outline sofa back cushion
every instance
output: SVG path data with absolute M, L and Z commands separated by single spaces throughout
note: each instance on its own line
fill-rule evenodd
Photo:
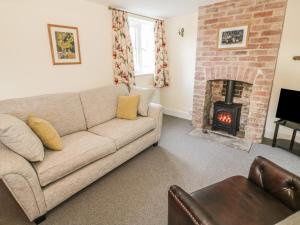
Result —
M 79 131 L 86 130 L 86 125 L 80 99 L 79 94 L 75 93 L 63 93 L 61 94 L 55 94 L 30 97 L 15 99 L 0 101 L 0 113 L 4 113 L 13 115 L 25 121 L 26 121 L 29 115 L 37 116 L 46 120 L 50 122 L 56 129 L 60 136 L 62 136 Z
M 15 152 L 32 162 L 41 161 L 44 159 L 44 148 L 40 140 L 28 126 L 25 122 L 13 116 L 6 114 L 0 114 L 0 142 L 10 149 Z
M 90 128 L 110 120 L 116 117 L 117 106 L 118 96 L 125 96 L 129 95 L 128 88 L 124 85 L 120 85 L 116 86 L 108 86 L 95 89 L 88 90 L 80 93 L 82 103 L 84 112 L 86 119 L 87 127 Z

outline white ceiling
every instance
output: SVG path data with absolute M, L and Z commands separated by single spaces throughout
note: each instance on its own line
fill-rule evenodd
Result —
M 210 3 L 216 2 L 219 0 L 87 0 L 94 2 L 127 10 L 133 12 L 148 16 L 159 18 L 168 18 L 197 12 L 197 8 L 201 5 L 209 4 Z

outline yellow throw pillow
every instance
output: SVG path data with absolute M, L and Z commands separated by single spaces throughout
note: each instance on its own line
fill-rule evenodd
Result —
M 27 122 L 30 127 L 36 134 L 40 139 L 45 147 L 46 147 L 51 150 L 58 151 L 63 149 L 63 146 L 62 141 L 58 133 L 54 127 L 47 121 L 43 119 L 36 117 L 32 116 L 28 116 Z
M 118 99 L 117 118 L 122 119 L 126 119 L 133 120 L 137 119 L 137 115 L 139 100 L 140 96 L 119 96 Z

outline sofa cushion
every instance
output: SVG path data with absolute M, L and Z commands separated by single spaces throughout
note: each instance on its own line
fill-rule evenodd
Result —
M 44 147 L 39 139 L 27 125 L 25 122 L 11 115 L 5 114 L 0 114 L 0 141 L 7 147 L 11 150 L 17 153 L 26 159 L 33 162 L 40 161 L 44 160 Z
M 140 137 L 152 130 L 155 129 L 155 121 L 153 118 L 147 117 L 138 117 L 137 120 L 114 119 L 111 120 L 102 124 L 89 129 L 89 131 L 98 135 L 110 138 L 114 141 L 117 147 L 117 149 L 119 149 Z
M 112 119 L 116 117 L 117 105 L 118 96 L 124 96 L 129 95 L 128 88 L 124 85 L 117 86 L 109 86 L 85 91 L 80 93 L 80 94 L 87 125 L 87 127 L 90 128 Z
M 140 97 L 138 96 L 119 96 L 118 99 L 117 114 L 117 118 L 122 119 L 136 120 L 137 119 L 137 115 L 139 100 Z
M 245 178 L 240 176 L 236 176 L 227 179 L 221 182 L 214 184 L 191 194 L 194 199 L 203 210 L 213 217 L 217 224 L 228 225 L 238 224 L 245 225 L 272 225 L 282 220 L 292 214 L 293 212 L 278 200 L 250 181 Z
M 148 108 L 149 104 L 151 101 L 155 92 L 155 88 L 144 88 L 140 87 L 132 86 L 130 92 L 130 96 L 140 95 L 140 99 L 138 109 L 138 114 L 144 116 L 148 116 Z
M 30 127 L 40 139 L 45 147 L 51 150 L 58 151 L 62 150 L 63 146 L 61 138 L 54 127 L 47 121 L 37 117 L 31 116 L 29 116 L 27 122 L 27 123 Z
M 82 108 L 80 99 L 79 94 L 75 93 L 64 93 L 60 94 L 45 95 L 39 96 L 8 100 L 0 101 L 0 113 L 4 113 L 11 114 L 18 117 L 24 121 L 26 121 L 29 115 L 33 115 L 44 119 L 50 122 L 55 128 L 58 132 L 60 136 L 62 136 L 79 131 L 86 130 L 85 120 Z
M 52 151 L 46 150 L 44 159 L 42 162 L 34 163 L 34 166 L 37 172 L 41 185 L 45 186 L 87 165 L 88 164 L 100 159 L 116 151 L 115 145 L 111 139 L 99 136 L 86 131 L 85 131 L 75 133 L 62 137 L 64 147 L 62 151 Z

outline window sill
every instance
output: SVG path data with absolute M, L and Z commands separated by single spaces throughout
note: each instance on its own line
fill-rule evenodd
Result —
M 136 77 L 145 76 L 154 76 L 154 74 L 152 73 L 136 73 L 135 75 Z

